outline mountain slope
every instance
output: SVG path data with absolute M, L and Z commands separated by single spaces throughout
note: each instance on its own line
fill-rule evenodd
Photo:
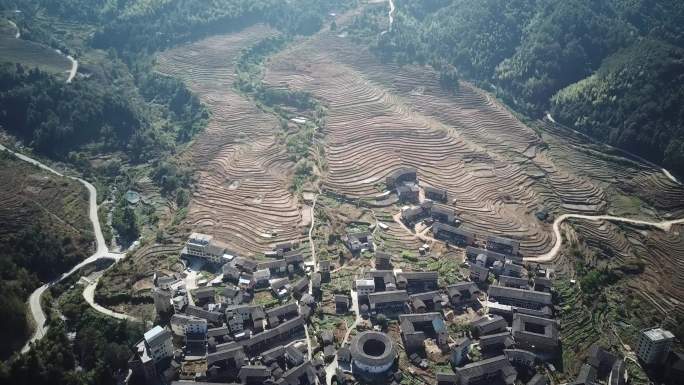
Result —
M 476 2 L 461 0 L 397 0 L 394 26 L 390 32 L 376 36 L 371 44 L 377 54 L 386 61 L 428 63 L 441 70 L 455 67 L 460 77 L 468 79 L 493 92 L 516 110 L 532 118 L 539 118 L 552 107 L 560 122 L 659 163 L 679 174 L 684 173 L 681 160 L 684 156 L 681 111 L 676 105 L 680 98 L 680 49 L 684 44 L 684 2 L 668 0 L 651 1 L 639 0 L 548 0 L 485 0 Z M 377 19 L 361 15 L 352 25 L 351 36 L 358 37 L 356 31 L 374 31 L 366 23 L 377 23 Z M 606 102 L 597 91 L 597 82 L 614 93 L 619 92 L 619 103 Z M 630 84 L 622 79 L 623 72 L 632 78 Z M 588 111 L 591 105 L 600 106 L 599 111 Z

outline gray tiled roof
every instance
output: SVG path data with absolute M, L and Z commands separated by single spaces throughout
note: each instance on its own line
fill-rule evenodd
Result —
M 408 297 L 408 293 L 404 290 L 398 290 L 394 291 L 389 291 L 370 293 L 368 297 L 370 303 L 373 304 L 392 302 L 407 302 L 409 298 Z
M 524 301 L 537 303 L 545 305 L 552 305 L 552 298 L 551 294 L 543 292 L 513 288 L 504 287 L 495 285 L 491 285 L 489 288 L 488 293 L 490 297 L 504 297 Z

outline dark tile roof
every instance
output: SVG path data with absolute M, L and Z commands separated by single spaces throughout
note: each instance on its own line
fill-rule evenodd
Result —
M 509 325 L 503 317 L 496 315 L 490 317 L 484 316 L 471 322 L 472 326 L 480 331 L 480 334 L 484 335 L 488 334 L 505 329 Z
M 293 286 L 293 289 L 296 291 L 300 292 L 307 288 L 308 288 L 309 283 L 309 279 L 306 277 L 299 279 Z
M 222 318 L 222 313 L 204 310 L 203 308 L 196 306 L 192 305 L 188 305 L 185 309 L 186 314 L 206 319 L 208 321 L 213 322 L 217 322 Z
M 552 296 L 548 293 L 535 291 L 491 285 L 489 288 L 488 293 L 490 297 L 504 297 L 524 301 L 537 303 L 547 305 L 552 305 Z
M 287 261 L 282 259 L 278 260 L 274 260 L 270 261 L 260 262 L 257 265 L 257 269 L 274 269 L 285 268 L 287 265 Z
M 441 223 L 438 222 L 433 225 L 433 233 L 446 232 L 455 235 L 461 236 L 467 238 L 474 238 L 474 233 L 470 231 L 465 230 Z
M 293 365 L 298 365 L 302 363 L 303 362 L 305 358 L 304 353 L 301 352 L 301 350 L 297 349 L 294 345 L 290 344 L 285 349 L 285 353 L 289 360 L 295 364 Z
M 255 377 L 270 377 L 271 373 L 270 369 L 268 367 L 260 365 L 247 365 L 241 367 L 238 375 L 240 378 Z
M 416 280 L 438 280 L 438 272 L 434 271 L 421 272 L 415 271 L 411 271 L 409 272 L 400 272 L 396 274 L 397 280 L 401 277 L 405 278 L 407 281 Z
M 472 379 L 479 378 L 487 374 L 492 374 L 499 372 L 505 377 L 512 376 L 517 373 L 505 356 L 501 355 L 496 357 L 491 358 L 468 364 L 462 367 L 455 368 L 456 374 L 460 377 L 461 383 L 469 383 Z
M 509 286 L 509 285 L 517 287 L 529 287 L 529 281 L 525 278 L 512 277 L 510 276 L 503 275 L 499 276 L 499 285 L 505 286 Z
M 451 384 L 455 385 L 459 382 L 458 381 L 459 376 L 453 373 L 439 372 L 437 373 L 436 374 L 436 381 L 438 385 L 451 385 Z
M 446 289 L 449 296 L 452 297 L 456 295 L 461 295 L 465 292 L 469 292 L 471 296 L 479 292 L 480 290 L 474 282 L 458 282 L 458 283 L 446 286 Z
M 490 236 L 487 238 L 487 242 L 492 242 L 504 245 L 513 246 L 519 246 L 519 241 L 508 238 L 496 236 Z
M 369 302 L 377 304 L 379 303 L 396 302 L 407 302 L 409 298 L 408 297 L 408 293 L 404 290 L 398 290 L 394 291 L 390 291 L 378 292 L 372 293 L 368 295 Z
M 298 314 L 298 307 L 296 303 L 292 302 L 266 310 L 266 317 L 270 318 L 271 317 L 279 317 L 287 315 L 292 315 L 294 316 Z
M 261 353 L 261 359 L 264 364 L 269 364 L 277 360 L 285 355 L 285 347 L 281 345 L 280 345 Z
M 238 257 L 233 260 L 233 265 L 243 270 L 249 271 L 251 272 L 255 270 L 257 266 L 257 262 L 253 260 L 243 257 Z
M 283 383 L 291 385 L 305 385 L 299 380 L 305 374 L 315 380 L 315 372 L 313 367 L 310 361 L 307 361 L 302 364 L 289 370 L 283 374 L 281 380 L 284 380 Z
M 229 327 L 225 326 L 220 326 L 222 327 L 213 328 L 209 328 L 207 331 L 207 337 L 225 336 L 225 335 L 229 334 L 230 330 Z
M 424 186 L 424 190 L 426 194 L 429 193 L 431 193 L 439 195 L 445 195 L 447 194 L 447 190 L 446 189 L 438 188 L 430 186 Z

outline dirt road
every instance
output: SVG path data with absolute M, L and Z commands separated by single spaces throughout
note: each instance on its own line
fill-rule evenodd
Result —
M 684 219 L 673 220 L 658 222 L 653 222 L 629 218 L 619 217 L 607 215 L 598 215 L 594 216 L 575 214 L 565 214 L 557 217 L 553 224 L 553 230 L 555 238 L 555 243 L 551 250 L 543 255 L 531 257 L 525 257 L 523 261 L 530 262 L 546 263 L 552 261 L 557 255 L 562 245 L 562 239 L 560 230 L 560 226 L 566 219 L 581 219 L 593 221 L 600 221 L 605 220 L 654 227 L 664 231 L 669 231 L 673 225 L 680 224 L 684 224 Z
M 625 150 L 616 148 L 606 143 L 601 143 L 609 148 L 628 155 L 633 158 L 638 160 L 656 169 L 660 169 L 666 177 L 676 184 L 683 184 L 666 169 L 659 166 L 648 160 L 644 159 L 644 158 Z M 568 127 L 564 126 L 557 123 L 550 113 L 546 113 L 546 119 L 551 122 L 558 125 L 570 130 L 580 135 L 585 136 L 587 135 Z

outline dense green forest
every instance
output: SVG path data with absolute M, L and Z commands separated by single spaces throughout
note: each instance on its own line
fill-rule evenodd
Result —
M 681 173 L 684 169 L 684 68 L 684 49 L 666 43 L 645 39 L 606 59 L 597 72 L 589 77 L 560 91 L 552 99 L 551 111 L 555 117 L 599 139 L 663 162 Z
M 103 87 L 102 82 L 96 79 L 85 79 L 69 84 L 36 69 L 25 69 L 20 64 L 5 64 L 0 67 L 0 125 L 23 140 L 39 153 L 58 159 L 64 159 L 70 152 L 78 150 L 87 145 L 94 145 L 98 153 L 122 150 L 132 161 L 147 161 L 173 146 L 175 142 L 186 141 L 199 129 L 206 114 L 196 97 L 190 94 L 180 83 L 154 75 L 140 77 L 142 96 L 112 87 Z M 155 127 L 151 113 L 142 101 L 143 97 L 152 98 L 158 92 L 157 102 L 168 106 L 170 118 L 161 130 Z
M 112 385 L 117 383 L 117 375 L 125 375 L 127 371 L 127 363 L 130 356 L 130 347 L 142 337 L 142 325 L 131 324 L 104 316 L 91 309 L 82 297 L 80 290 L 76 287 L 63 295 L 60 302 L 60 310 L 67 320 L 52 319 L 46 336 L 37 342 L 27 354 L 17 355 L 11 360 L 5 363 L 0 362 L 0 383 L 28 385 L 47 385 L 58 384 L 81 385 L 89 384 Z M 66 288 L 75 282 L 71 281 L 53 289 L 55 295 L 59 294 Z M 67 338 L 67 332 L 73 333 L 73 341 Z
M 681 79 L 683 74 L 679 49 L 684 46 L 684 3 L 676 0 L 548 0 L 395 0 L 396 14 L 392 31 L 381 35 L 377 32 L 385 29 L 387 4 L 373 5 L 354 19 L 348 33 L 354 38 L 367 41 L 380 58 L 389 62 L 430 64 L 441 72 L 449 64 L 456 68 L 459 76 L 492 91 L 516 110 L 534 118 L 541 117 L 547 111 L 552 111 L 557 121 L 664 165 L 681 176 L 684 172 L 681 106 Z
M 40 282 L 54 278 L 60 273 L 65 271 L 86 257 L 80 250 L 75 250 L 60 236 L 55 233 L 54 229 L 43 228 L 40 224 L 7 238 L 3 238 L 0 242 L 5 250 L 0 255 L 0 314 L 0 337 L 4 341 L 3 346 L 0 350 L 0 358 L 6 358 L 15 350 L 21 347 L 26 341 L 30 333 L 25 302 L 31 292 L 40 286 Z
M 294 0 L 290 1 L 270 0 L 216 0 L 208 1 L 168 0 L 164 1 L 154 0 L 65 0 L 61 1 L 43 0 L 26 1 L 2 0 L 0 6 L 5 9 L 17 8 L 27 15 L 34 15 L 41 10 L 64 20 L 95 25 L 97 30 L 92 38 L 91 45 L 96 48 L 114 48 L 120 52 L 153 52 L 201 36 L 237 30 L 246 26 L 260 22 L 269 23 L 284 33 L 308 35 L 320 30 L 330 11 L 338 11 L 355 3 L 355 0 Z

